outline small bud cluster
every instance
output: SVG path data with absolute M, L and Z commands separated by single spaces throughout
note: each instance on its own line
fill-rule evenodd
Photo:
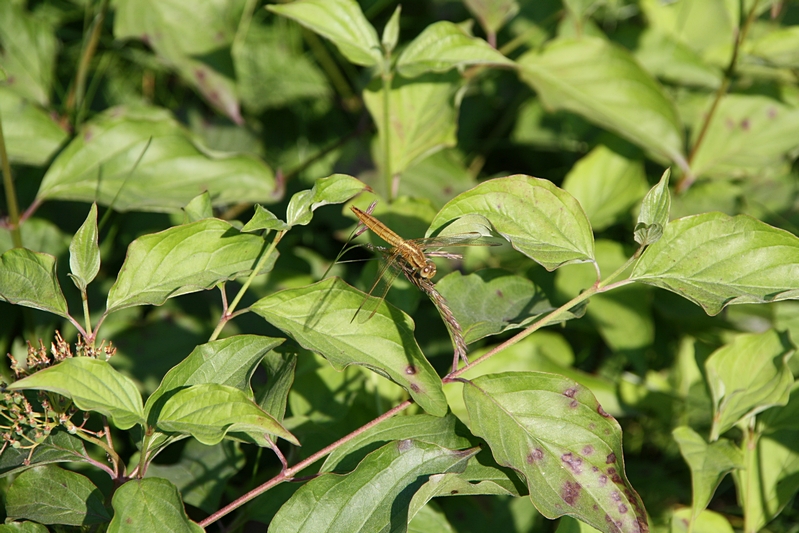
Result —
M 9 447 L 19 450 L 30 450 L 22 464 L 28 465 L 33 452 L 57 427 L 62 426 L 72 435 L 79 431 L 88 431 L 82 428 L 88 419 L 89 413 L 83 413 L 83 420 L 80 426 L 76 426 L 72 419 L 79 411 L 67 397 L 48 391 L 29 391 L 7 390 L 7 384 L 0 380 L 0 439 L 2 443 L 0 455 Z M 27 356 L 24 362 L 19 362 L 10 353 L 11 368 L 17 380 L 72 357 L 87 357 L 108 359 L 114 355 L 116 350 L 110 343 L 106 346 L 105 341 L 96 347 L 87 343 L 81 336 L 75 345 L 75 356 L 68 344 L 57 330 L 49 352 L 40 338 L 38 348 L 28 342 Z

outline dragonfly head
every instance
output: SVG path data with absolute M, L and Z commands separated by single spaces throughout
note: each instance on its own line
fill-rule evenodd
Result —
M 433 278 L 436 273 L 436 265 L 431 261 L 427 261 L 425 265 L 419 272 L 422 278 L 429 279 Z

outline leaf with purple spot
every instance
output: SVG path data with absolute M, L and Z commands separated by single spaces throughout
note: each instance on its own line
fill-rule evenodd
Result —
M 508 372 L 482 376 L 464 384 L 464 399 L 470 418 L 470 428 L 474 434 L 486 440 L 497 462 L 515 470 L 526 480 L 532 502 L 543 515 L 550 519 L 570 515 L 606 533 L 645 533 L 650 530 L 642 501 L 626 478 L 622 453 L 621 429 L 617 421 L 607 414 L 588 389 L 563 376 L 538 372 Z

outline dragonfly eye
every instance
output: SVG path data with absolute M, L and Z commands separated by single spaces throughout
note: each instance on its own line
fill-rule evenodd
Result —
M 428 261 L 425 266 L 421 269 L 420 274 L 424 279 L 430 279 L 434 277 L 436 273 L 436 265 L 432 262 Z

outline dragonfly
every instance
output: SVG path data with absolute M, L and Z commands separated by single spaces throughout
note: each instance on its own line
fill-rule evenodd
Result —
M 404 239 L 371 214 L 374 204 L 366 212 L 352 205 L 351 209 L 364 227 L 370 230 L 391 246 L 387 247 L 370 245 L 365 247 L 382 254 L 383 262 L 371 287 L 352 319 L 359 318 L 359 322 L 366 322 L 373 316 L 399 273 L 404 273 L 412 283 L 425 292 L 435 301 L 432 280 L 436 273 L 436 266 L 430 257 L 443 257 L 451 259 L 460 259 L 462 255 L 445 252 L 441 248 L 464 246 L 496 246 L 501 243 L 489 241 L 481 234 L 476 232 L 430 238 Z

